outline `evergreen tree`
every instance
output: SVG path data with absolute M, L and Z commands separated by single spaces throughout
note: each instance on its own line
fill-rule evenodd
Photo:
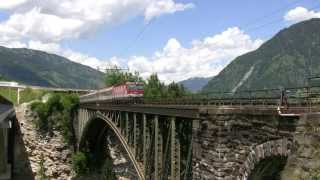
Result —
M 105 79 L 105 83 L 108 87 L 111 86 L 121 84 L 123 84 L 127 82 L 143 82 L 143 80 L 140 76 L 138 72 L 130 73 L 132 72 L 124 72 L 120 69 L 116 67 L 115 69 L 109 70 L 106 71 Z

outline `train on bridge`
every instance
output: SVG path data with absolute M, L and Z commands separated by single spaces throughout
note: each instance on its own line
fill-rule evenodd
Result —
M 126 82 L 126 83 L 113 86 L 109 87 L 99 90 L 93 92 L 85 95 L 81 96 L 81 101 L 83 102 L 87 102 L 93 100 L 108 100 L 117 98 L 117 99 L 133 97 L 143 97 L 144 92 L 143 83 L 137 82 Z

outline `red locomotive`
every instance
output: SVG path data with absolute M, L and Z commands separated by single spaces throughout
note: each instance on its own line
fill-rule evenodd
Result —
M 130 82 L 126 82 L 125 84 L 117 85 L 99 90 L 93 92 L 82 96 L 80 98 L 83 103 L 85 101 L 106 100 L 118 98 L 137 97 L 142 97 L 144 93 L 143 84 L 144 83 Z
M 124 84 L 112 87 L 112 96 L 115 97 L 138 97 L 143 96 L 144 92 L 143 85 L 143 83 L 128 82 Z

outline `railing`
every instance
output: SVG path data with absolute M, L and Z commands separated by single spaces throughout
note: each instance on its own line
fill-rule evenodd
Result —
M 205 105 L 228 106 L 247 106 L 251 105 L 258 106 L 272 106 L 285 108 L 302 107 L 315 107 L 320 106 L 320 87 L 300 87 L 296 88 L 276 89 L 253 90 L 251 91 L 225 92 L 212 92 L 197 94 L 193 94 L 176 98 L 155 96 L 151 97 L 133 97 L 111 98 L 104 98 L 95 93 L 92 97 L 81 98 L 81 103 L 96 103 L 100 102 L 104 104 L 141 104 L 164 105 Z

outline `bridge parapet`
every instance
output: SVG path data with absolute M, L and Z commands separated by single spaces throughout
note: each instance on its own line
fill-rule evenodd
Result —
M 15 112 L 14 109 L 13 104 L 8 101 L 2 97 L 0 95 L 0 180 L 7 180 L 11 179 L 11 172 L 12 160 L 10 156 L 9 155 L 13 152 L 9 152 L 14 149 L 13 148 L 9 146 L 12 146 L 12 142 L 11 140 L 13 135 L 12 134 L 13 129 L 12 127 L 13 121 L 12 121 L 15 116 Z

